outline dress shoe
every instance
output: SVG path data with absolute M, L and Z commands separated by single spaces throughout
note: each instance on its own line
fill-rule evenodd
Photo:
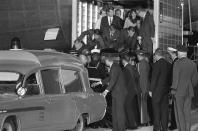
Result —
M 153 131 L 161 131 L 161 129 L 159 128 L 154 128 Z
M 162 131 L 159 129 L 153 129 L 153 131 Z
M 171 130 L 174 130 L 178 128 L 175 126 L 171 126 L 173 125 L 169 126 L 170 131 Z
M 138 129 L 138 127 L 136 126 L 134 127 L 129 127 L 126 129 L 133 130 Z

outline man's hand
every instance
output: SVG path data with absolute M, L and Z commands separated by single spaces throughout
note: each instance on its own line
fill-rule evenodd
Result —
M 109 91 L 107 90 L 105 90 L 102 94 L 105 98 L 106 96 L 107 95 Z
M 171 90 L 171 95 L 175 96 L 174 95 L 176 94 L 176 90 L 174 89 Z
M 152 93 L 153 92 L 149 91 L 149 96 L 152 97 Z

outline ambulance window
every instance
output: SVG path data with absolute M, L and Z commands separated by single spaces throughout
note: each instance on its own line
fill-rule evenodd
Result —
M 39 95 L 40 94 L 40 90 L 39 85 L 36 78 L 36 73 L 35 73 L 31 74 L 31 75 L 27 77 L 26 81 L 25 86 L 27 90 L 27 91 L 26 95 L 30 96 L 35 95 Z
M 42 78 L 43 82 L 44 90 L 45 94 L 59 94 L 61 93 L 61 89 L 59 75 L 59 70 L 57 69 L 45 69 L 47 70 L 42 70 L 41 73 Z
M 82 92 L 83 90 L 81 82 L 80 76 L 78 72 L 79 71 L 69 70 L 62 70 L 61 72 L 62 82 L 65 92 L 65 93 L 72 92 Z

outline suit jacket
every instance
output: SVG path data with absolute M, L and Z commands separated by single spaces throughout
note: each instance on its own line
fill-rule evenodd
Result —
M 172 79 L 171 79 L 173 82 L 173 70 L 174 64 L 178 59 L 179 58 L 175 58 L 172 62 Z M 171 81 L 171 83 L 172 83 L 172 82 Z
M 109 32 L 110 24 L 109 26 L 108 16 L 106 16 L 101 19 L 100 30 L 104 33 L 105 32 Z M 113 18 L 113 20 L 111 24 L 116 26 L 114 27 L 119 30 L 120 30 L 124 27 L 123 26 L 121 19 L 117 16 L 114 15 Z
M 197 84 L 198 80 L 198 76 L 196 64 L 194 62 L 187 58 L 181 58 L 176 61 L 173 68 L 173 80 L 171 88 L 176 90 L 176 96 L 186 96 L 193 97 L 194 95 L 193 86 L 194 88 Z
M 150 90 L 151 90 L 153 94 L 153 98 L 157 100 L 157 99 L 162 97 L 163 95 L 168 94 L 171 84 L 172 68 L 172 67 L 171 63 L 167 62 L 164 58 L 159 59 L 157 62 L 154 63 L 153 68 L 151 81 L 151 85 Z
M 137 86 L 136 87 L 136 91 L 139 95 L 141 93 L 140 82 L 140 77 L 139 73 L 137 69 L 137 66 L 136 65 L 132 65 L 132 69 L 131 67 L 132 71 L 131 73 L 134 75 L 135 81 Z
M 129 48 L 133 50 L 136 50 L 137 42 L 137 35 L 135 32 L 134 34 L 131 38 L 128 34 L 128 33 L 127 29 L 123 29 L 121 32 L 120 37 L 120 42 L 119 40 L 120 45 L 119 43 L 120 47 L 125 47 L 123 48 L 129 49 Z
M 133 97 L 137 94 L 139 93 L 138 87 L 139 85 L 139 81 L 137 72 L 132 65 L 128 64 L 124 67 L 123 71 L 126 83 L 127 91 L 129 96 L 130 95 L 132 97 Z
M 143 94 L 148 93 L 148 91 L 150 87 L 150 78 L 149 80 L 150 74 L 150 66 L 148 62 L 144 59 L 142 60 L 138 63 L 138 69 L 140 77 L 139 79 L 140 83 L 140 88 Z
M 103 39 L 105 43 L 106 48 L 111 48 L 118 49 L 119 48 L 119 44 L 120 32 L 121 31 L 117 30 L 112 34 L 109 33 L 111 32 L 105 32 L 103 36 Z
M 103 84 L 107 84 L 108 81 L 109 83 L 109 84 L 107 88 L 107 90 L 112 92 L 112 97 L 117 98 L 124 99 L 127 93 L 126 88 L 126 84 L 124 79 L 124 75 L 121 68 L 117 63 L 113 63 L 113 65 L 111 67 L 109 77 L 102 81 Z
M 148 51 L 152 53 L 152 49 L 151 49 L 153 45 L 151 38 L 152 37 L 156 36 L 155 35 L 155 28 L 153 16 L 154 15 L 150 14 L 147 10 L 147 12 L 143 21 L 141 25 L 140 30 L 139 32 L 141 37 L 142 37 L 142 43 L 143 49 Z
M 97 47 L 101 49 L 106 48 L 102 37 L 100 35 L 98 39 L 93 39 L 94 33 L 94 29 L 90 29 L 88 30 L 81 33 L 81 34 L 77 39 L 81 41 L 83 41 L 84 37 L 87 36 L 87 47 L 88 45 L 89 49 L 93 49 L 97 44 Z

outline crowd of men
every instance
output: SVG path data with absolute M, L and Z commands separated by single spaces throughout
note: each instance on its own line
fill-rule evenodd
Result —
M 115 14 L 119 15 L 118 16 L 114 15 L 114 8 L 112 7 L 107 8 L 109 9 L 104 9 L 104 7 L 101 11 L 101 16 L 96 23 L 96 25 L 94 29 L 90 29 L 81 33 L 81 34 L 74 42 L 74 49 L 80 53 L 86 48 L 90 50 L 97 46 L 98 49 L 112 48 L 116 50 L 120 51 L 124 49 L 136 50 L 137 49 L 142 49 L 152 54 L 153 49 L 153 45 L 155 30 L 153 16 L 148 10 L 144 9 L 131 10 L 127 15 L 125 20 L 124 20 L 120 17 L 121 11 L 122 10 L 117 9 Z M 85 36 L 87 36 L 87 40 L 86 44 L 82 41 Z
M 191 100 L 194 94 L 192 89 L 198 84 L 198 77 L 197 68 L 194 62 L 187 58 L 187 53 L 188 49 L 184 46 L 178 44 L 176 48 L 169 47 L 165 50 L 158 48 L 153 55 L 153 47 L 155 30 L 153 16 L 150 10 L 144 9 L 132 9 L 127 15 L 124 21 L 120 16 L 121 12 L 119 9 L 115 10 L 115 16 L 113 7 L 109 7 L 108 9 L 101 9 L 101 16 L 97 21 L 95 29 L 90 29 L 82 33 L 74 42 L 74 49 L 88 70 L 91 86 L 96 92 L 101 92 L 104 97 L 108 97 L 110 93 L 112 102 L 108 103 L 111 107 L 106 110 L 112 110 L 112 126 L 113 131 L 124 131 L 127 129 L 136 129 L 141 126 L 154 125 L 153 131 L 168 131 L 166 130 L 179 128 L 179 131 L 190 131 L 190 122 Z M 83 41 L 84 36 L 87 36 L 87 40 L 86 45 Z M 171 105 L 171 112 L 169 112 L 169 105 Z M 171 113 L 171 118 L 169 118 L 169 113 Z M 108 121 L 102 124 L 108 123 Z M 106 117 L 111 117 L 106 115 Z

